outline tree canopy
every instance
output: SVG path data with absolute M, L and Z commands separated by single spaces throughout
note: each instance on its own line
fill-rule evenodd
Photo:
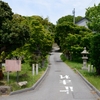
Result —
M 100 32 L 100 3 L 97 5 L 92 6 L 94 7 L 90 7 L 86 9 L 86 14 L 85 12 L 86 17 L 89 21 L 88 26 L 91 30 L 96 32 Z
M 100 59 L 99 61 L 100 55 L 99 57 L 100 51 L 100 44 L 99 46 L 100 42 L 100 3 L 97 5 L 95 5 L 92 7 L 87 8 L 85 15 L 86 15 L 86 19 L 87 17 L 89 21 L 88 24 L 87 24 L 90 29 L 94 32 L 96 33 L 92 35 L 90 43 L 90 61 L 92 65 L 93 63 L 93 65 L 96 69 L 96 73 L 100 75 Z
M 58 19 L 57 24 L 60 24 L 64 22 L 64 21 L 67 22 L 73 22 L 73 16 L 71 15 L 66 15 L 68 16 L 64 16 Z M 77 16 L 76 18 L 75 16 L 75 22 L 77 22 L 81 19 L 83 18 L 81 16 Z
M 14 56 L 17 59 L 21 58 L 20 57 L 24 59 L 22 60 L 29 60 L 29 63 L 35 62 L 36 63 L 40 63 L 44 60 L 46 56 L 50 51 L 52 47 L 52 45 L 54 41 L 55 24 L 54 26 L 51 22 L 50 23 L 48 18 L 43 18 L 40 16 L 22 16 L 18 14 L 14 14 L 12 11 L 12 10 L 8 4 L 2 1 L 0 1 L 0 35 L 0 63 L 1 63 L 6 59 L 12 59 Z
M 75 24 L 73 24 L 73 16 L 70 15 L 64 16 L 58 19 L 57 24 L 56 26 L 50 22 L 49 23 L 49 18 L 44 18 L 40 16 L 36 15 L 30 16 L 23 16 L 18 14 L 14 14 L 12 11 L 12 10 L 8 4 L 2 1 L 0 1 L 0 63 L 1 63 L 6 59 L 8 58 L 11 59 L 15 56 L 18 60 L 21 56 L 21 59 L 22 57 L 24 62 L 27 62 L 31 64 L 34 63 L 42 63 L 46 57 L 46 56 L 50 51 L 52 49 L 52 45 L 54 42 L 54 38 L 55 40 L 55 41 L 60 47 L 61 51 L 65 54 L 67 58 L 74 61 L 78 61 L 82 60 L 81 57 L 82 55 L 80 54 L 83 49 L 83 47 L 87 47 L 87 49 L 88 51 L 90 47 L 91 48 L 90 51 L 92 60 L 90 61 L 96 66 L 98 65 L 94 63 L 97 61 L 92 58 L 97 56 L 95 55 L 94 54 L 95 48 L 98 49 L 97 51 L 99 52 L 99 46 L 98 44 L 97 48 L 94 46 L 99 43 L 99 39 L 100 35 L 96 36 L 92 34 L 90 30 L 82 26 L 78 26 Z M 100 4 L 97 5 L 99 6 L 94 5 L 94 7 L 89 7 L 86 12 L 86 18 L 90 19 L 88 25 L 91 30 L 98 32 L 100 32 Z M 76 16 L 78 17 L 75 17 L 76 22 L 80 20 L 82 17 L 80 16 Z M 93 37 L 92 39 L 90 38 Z M 90 41 L 93 40 L 92 42 Z
M 99 76 L 100 74 L 100 33 L 96 33 L 98 34 L 94 34 L 91 39 L 91 44 L 90 53 L 91 61 L 91 65 L 92 63 L 95 68 L 96 68 L 96 72 Z
M 11 37 L 6 35 L 9 34 L 10 30 L 10 28 L 9 30 L 11 23 L 10 21 L 12 18 L 13 13 L 9 5 L 6 3 L 2 1 L 0 1 L 0 54 L 1 56 L 1 52 L 3 54 L 2 52 L 6 49 L 7 46 L 8 48 L 8 44 L 7 44 L 9 41 L 9 37 Z M 5 58 L 3 56 L 1 57 L 0 58 Z M 1 61 L 3 59 L 0 59 L 0 63 Z
M 64 22 L 62 23 L 57 25 L 56 28 L 55 40 L 60 47 L 61 51 L 65 54 L 68 59 L 76 61 L 80 61 L 81 59 L 81 55 L 80 53 L 83 49 L 83 47 L 87 47 L 88 50 L 90 46 L 90 45 L 89 43 L 91 35 L 92 35 L 90 30 L 82 26 L 78 26 L 70 22 L 68 23 L 69 22 Z

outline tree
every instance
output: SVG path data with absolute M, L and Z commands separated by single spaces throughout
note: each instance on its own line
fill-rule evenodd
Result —
M 20 23 L 23 21 L 19 20 L 19 19 L 23 18 L 20 16 L 20 17 L 17 15 L 14 16 L 12 11 L 11 10 L 11 9 L 8 4 L 2 1 L 0 1 L 0 13 L 1 11 L 0 20 L 0 26 L 1 24 L 0 29 L 0 65 L 1 67 L 1 63 L 4 62 L 4 61 L 8 54 L 12 53 L 11 52 L 24 45 L 27 40 L 28 40 L 30 36 L 29 27 L 26 25 Z
M 60 24 L 64 22 L 64 21 L 67 22 L 73 22 L 73 16 L 71 15 L 66 15 L 68 16 L 64 16 L 58 19 L 57 24 Z M 75 22 L 79 21 L 79 20 L 83 18 L 81 16 L 77 16 L 76 18 L 75 16 Z
M 12 18 L 13 13 L 12 10 L 8 4 L 9 3 L 6 3 L 0 0 L 0 29 L 2 29 L 2 24 L 6 22 L 5 21 L 7 22 L 7 20 L 11 20 Z
M 81 55 L 80 53 L 83 49 L 84 46 L 88 48 L 88 50 L 90 46 L 89 42 L 90 44 L 89 40 L 90 42 L 91 31 L 88 29 L 82 26 L 78 26 L 70 22 L 68 23 L 69 22 L 64 22 L 62 23 L 57 25 L 56 28 L 55 40 L 58 45 L 60 46 L 61 50 L 64 54 L 65 56 L 66 54 L 66 57 L 70 60 L 79 61 L 83 59 L 81 59 Z
M 7 41 L 7 38 L 5 38 L 5 31 L 7 31 L 8 30 L 9 31 L 10 20 L 12 19 L 13 12 L 12 11 L 8 4 L 2 1 L 0 1 L 0 55 L 2 53 L 3 49 L 5 49 L 5 45 L 4 44 L 5 44 L 5 40 Z M 5 40 L 4 39 L 5 39 Z
M 86 14 L 85 12 L 86 17 L 89 21 L 89 23 L 87 24 L 89 28 L 93 31 L 98 32 L 100 32 L 100 2 L 97 6 L 95 5 L 92 7 L 90 7 L 86 9 Z
M 9 31 L 10 20 L 12 19 L 13 12 L 12 11 L 8 4 L 0 0 L 0 79 L 3 79 L 3 75 L 2 71 L 1 64 L 5 57 L 5 52 L 4 51 L 6 47 L 5 48 L 5 43 L 9 42 L 8 41 L 8 38 L 4 38 L 6 37 L 5 31 L 6 32 L 7 29 Z
M 75 17 L 75 22 L 77 22 L 83 18 L 82 16 L 79 16 Z
M 99 76 L 100 74 L 100 33 L 96 34 L 94 34 L 91 40 L 91 44 L 90 53 L 91 61 L 91 65 L 92 63 L 95 68 L 96 68 L 96 72 Z
M 44 22 L 42 18 L 38 16 L 32 16 L 30 17 L 25 17 L 27 21 L 26 22 L 29 27 L 30 31 L 30 37 L 29 41 L 25 44 L 23 48 L 24 50 L 24 52 L 25 50 L 27 54 L 24 54 L 27 56 L 25 56 L 26 58 L 25 59 L 29 61 L 30 64 L 35 63 L 41 63 L 45 58 L 47 54 L 48 54 L 52 47 L 52 45 L 54 41 L 53 42 L 53 37 L 51 33 L 52 29 L 51 27 L 53 26 L 48 27 L 49 26 L 49 22 L 47 22 L 47 19 L 45 23 Z M 47 27 L 49 28 L 47 30 L 46 26 Z
M 68 33 L 72 33 L 73 30 L 70 29 L 74 28 L 74 24 L 70 22 L 66 22 L 64 21 L 63 23 L 59 24 L 56 25 L 56 32 L 55 37 L 55 41 L 60 47 L 61 45 L 60 46 L 61 41 L 64 41 L 65 39 L 66 36 L 67 38 Z
M 19 27 L 23 26 L 27 26 L 26 29 L 29 28 L 29 30 L 30 36 L 28 41 L 25 41 L 25 42 L 22 46 L 17 48 L 17 49 L 12 51 L 7 57 L 8 58 L 12 58 L 13 56 L 18 58 L 20 57 L 24 59 L 22 60 L 28 63 L 29 62 L 30 64 L 35 63 L 41 63 L 45 58 L 47 54 L 48 54 L 52 47 L 52 45 L 54 41 L 53 39 L 54 35 L 52 36 L 53 31 L 54 29 L 52 23 L 51 23 L 46 20 L 46 21 L 45 23 L 45 19 L 41 18 L 43 17 L 37 16 L 31 16 L 29 17 L 23 16 L 16 14 L 14 15 L 13 16 L 13 22 L 15 22 L 15 24 Z M 48 29 L 46 28 L 47 26 L 48 28 Z M 19 32 L 21 31 L 20 29 Z M 26 35 L 28 35 L 27 33 Z M 19 53 L 20 51 L 20 55 Z
M 29 27 L 21 22 L 23 22 L 23 17 L 19 15 L 13 15 L 13 17 L 11 21 L 9 21 L 8 26 L 4 24 L 5 25 L 2 25 L 3 28 L 2 41 L 1 40 L 2 45 L 6 48 L 2 51 L 4 51 L 6 55 L 4 56 L 6 56 L 13 51 L 20 47 L 24 45 L 27 40 L 28 42 L 29 36 L 30 38 L 30 34 Z
M 64 16 L 58 19 L 57 24 L 60 24 L 64 22 L 64 21 L 67 22 L 73 22 L 73 16 L 71 15 L 66 15 L 68 16 Z

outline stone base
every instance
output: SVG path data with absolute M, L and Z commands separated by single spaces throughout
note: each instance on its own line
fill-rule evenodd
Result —
M 22 81 L 24 82 L 19 82 L 18 85 L 22 87 L 23 86 L 24 86 L 29 82 L 26 81 Z
M 88 68 L 86 67 L 82 67 L 82 70 L 88 70 Z
M 11 88 L 8 86 L 0 86 L 0 95 L 7 95 L 11 92 Z

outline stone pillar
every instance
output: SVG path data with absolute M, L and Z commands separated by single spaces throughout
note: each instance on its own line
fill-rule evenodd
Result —
M 88 70 L 87 65 L 87 57 L 82 57 L 83 59 L 83 64 L 82 69 L 87 70 Z
M 88 65 L 88 72 L 90 72 L 90 65 Z
M 94 69 L 92 64 L 91 67 L 91 72 L 94 72 Z
M 33 63 L 32 65 L 32 73 L 34 76 L 35 72 L 35 67 Z
M 36 75 L 38 75 L 38 64 L 36 64 Z

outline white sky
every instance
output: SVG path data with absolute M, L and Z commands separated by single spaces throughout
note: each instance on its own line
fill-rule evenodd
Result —
M 72 11 L 75 7 L 75 14 L 76 16 L 80 16 L 84 17 L 85 16 L 86 8 L 94 6 L 94 4 L 98 5 L 99 2 L 100 4 L 100 0 L 3 0 L 1 1 L 7 2 L 12 9 L 13 12 L 21 15 L 27 16 L 38 15 L 44 18 L 48 17 L 50 22 L 54 23 L 55 25 L 56 23 L 56 21 L 63 16 L 70 15 L 72 15 Z

